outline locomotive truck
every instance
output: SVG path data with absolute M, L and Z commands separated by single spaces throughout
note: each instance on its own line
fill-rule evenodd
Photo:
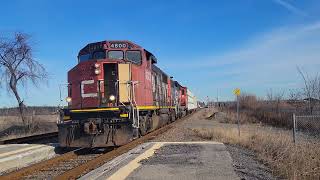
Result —
M 165 73 L 160 68 L 156 66 L 157 60 L 153 54 L 135 43 L 128 41 L 103 41 L 88 44 L 78 52 L 78 64 L 68 72 L 68 96 L 66 100 L 68 103 L 68 107 L 60 110 L 60 119 L 58 123 L 59 141 L 61 147 L 96 147 L 119 146 L 125 144 L 158 128 L 176 120 L 197 109 L 197 102 L 196 98 L 187 87 L 183 86 Z

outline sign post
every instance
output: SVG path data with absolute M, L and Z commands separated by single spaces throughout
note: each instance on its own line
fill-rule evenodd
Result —
M 241 92 L 239 88 L 237 88 L 233 91 L 236 96 L 237 104 L 237 113 L 236 118 L 237 116 L 238 130 L 238 134 L 240 138 L 240 127 L 239 112 L 239 97 Z

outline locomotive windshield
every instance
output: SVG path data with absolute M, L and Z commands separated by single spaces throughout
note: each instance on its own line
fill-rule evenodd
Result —
M 96 51 L 92 53 L 84 54 L 79 56 L 79 63 L 85 61 L 99 59 L 106 59 L 104 58 L 113 59 L 117 59 L 121 60 L 125 59 L 139 65 L 142 61 L 142 56 L 141 51 L 137 50 L 128 50 L 124 52 L 125 51 L 119 50 L 111 50 L 107 51 L 107 53 L 104 51 Z
M 141 56 L 141 52 L 137 50 L 136 51 L 132 50 L 128 50 L 130 51 L 126 51 L 126 59 L 132 62 L 137 64 L 141 64 L 142 57 Z
M 130 61 L 136 64 L 141 64 L 142 59 L 141 52 L 138 50 L 130 50 L 126 51 L 126 56 L 125 56 L 126 58 L 125 59 Z M 108 51 L 108 58 L 113 59 L 124 59 L 124 55 L 123 51 L 119 50 L 111 50 L 113 51 Z
M 91 59 L 105 59 L 106 58 L 106 54 L 105 51 L 98 51 L 93 54 L 93 58 Z
M 79 58 L 79 62 L 87 61 L 93 59 L 104 59 L 106 58 L 106 54 L 105 51 L 96 51 L 98 52 L 94 52 L 93 54 L 88 54 L 80 55 Z
M 87 61 L 87 60 L 91 59 L 91 54 L 87 54 L 83 55 L 80 55 L 79 58 L 79 62 Z
M 123 51 L 117 50 L 111 50 L 113 51 L 108 51 L 108 58 L 113 59 L 123 59 L 124 55 Z

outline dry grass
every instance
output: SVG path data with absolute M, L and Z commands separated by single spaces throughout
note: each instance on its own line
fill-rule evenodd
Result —
M 50 132 L 57 131 L 56 121 L 57 121 L 58 116 L 56 115 L 36 115 L 32 116 L 28 116 L 26 117 L 31 126 L 30 129 L 25 129 L 27 128 L 22 122 L 19 116 L 0 116 L 0 140 L 9 139 L 27 136 L 44 133 Z
M 232 111 L 225 111 L 224 114 L 225 112 L 225 117 L 223 118 L 216 118 L 218 119 L 220 123 L 228 123 L 235 124 L 239 123 L 237 121 L 237 116 L 236 112 Z M 248 116 L 247 114 L 243 113 L 239 113 L 239 120 L 241 124 L 250 123 L 255 123 L 259 121 L 254 117 Z
M 241 129 L 241 135 L 239 138 L 237 128 L 230 127 L 216 127 L 212 129 L 193 129 L 197 136 L 207 139 L 218 141 L 231 144 L 237 144 L 256 152 L 258 158 L 268 165 L 273 170 L 273 174 L 284 178 L 293 179 L 320 179 L 320 143 L 308 141 L 300 142 L 295 145 L 292 142 L 292 138 L 290 132 L 285 130 L 264 127 L 260 127 L 255 125 L 247 125 Z
M 259 99 L 259 98 L 252 94 L 243 93 L 243 94 L 239 96 L 240 108 L 240 112 L 245 115 L 249 117 L 254 118 L 259 122 L 273 126 L 278 127 L 289 128 L 293 128 L 292 117 L 293 113 L 297 115 L 308 115 L 310 114 L 308 102 L 301 100 L 285 100 L 283 94 L 273 94 L 276 96 L 272 96 L 268 97 L 268 100 Z M 306 120 L 306 123 L 302 122 L 299 128 L 308 130 L 308 129 L 319 132 L 320 128 L 319 121 L 315 122 L 310 121 Z M 228 112 L 229 111 L 235 111 L 237 106 L 236 107 L 236 102 L 229 102 L 221 106 L 221 110 Z M 320 115 L 320 103 L 315 103 L 313 109 L 313 115 Z M 242 114 L 239 118 L 241 119 Z

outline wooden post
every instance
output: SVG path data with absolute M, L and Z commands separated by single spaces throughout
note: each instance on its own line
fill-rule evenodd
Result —
M 239 113 L 239 95 L 237 95 L 237 118 L 238 128 L 238 132 L 240 138 L 240 126 Z

